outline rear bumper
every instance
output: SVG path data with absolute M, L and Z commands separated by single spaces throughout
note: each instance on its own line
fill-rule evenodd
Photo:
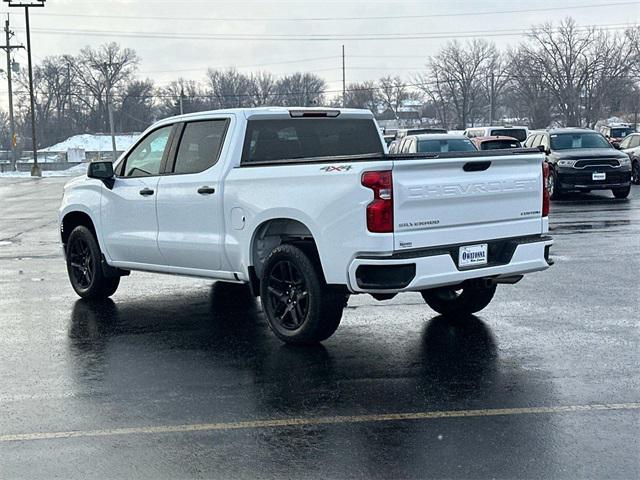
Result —
M 489 243 L 489 263 L 485 266 L 469 268 L 458 268 L 457 263 L 459 245 L 413 252 L 405 252 L 387 257 L 362 256 L 353 260 L 348 269 L 349 289 L 355 293 L 395 293 L 405 291 L 418 291 L 441 286 L 457 284 L 469 279 L 507 277 L 545 270 L 551 265 L 549 250 L 554 241 L 549 236 L 536 236 L 475 243 Z

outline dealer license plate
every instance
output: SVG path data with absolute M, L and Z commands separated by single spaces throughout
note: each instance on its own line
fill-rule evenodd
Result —
M 487 263 L 488 248 L 488 244 L 479 244 L 477 245 L 473 245 L 460 247 L 459 252 L 459 259 L 458 263 L 459 267 L 482 265 Z
M 602 172 L 596 172 L 592 173 L 592 180 L 597 181 L 605 180 L 606 178 L 606 173 Z

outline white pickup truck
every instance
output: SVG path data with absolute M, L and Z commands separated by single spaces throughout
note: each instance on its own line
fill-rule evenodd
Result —
M 380 300 L 408 291 L 420 292 L 428 305 L 441 314 L 462 316 L 479 311 L 490 303 L 498 283 L 516 283 L 524 274 L 549 268 L 548 201 L 543 155 L 536 150 L 465 152 L 389 156 L 371 112 L 351 109 L 260 108 L 204 112 L 166 119 L 152 126 L 117 162 L 90 163 L 87 174 L 66 184 L 59 219 L 70 282 L 77 293 L 84 298 L 105 298 L 115 293 L 121 277 L 133 270 L 203 277 L 221 281 L 247 283 L 259 297 L 272 331 L 286 343 L 320 342 L 335 333 L 349 294 L 367 293 Z

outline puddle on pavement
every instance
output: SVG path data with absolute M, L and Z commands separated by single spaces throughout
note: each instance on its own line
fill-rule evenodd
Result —
M 626 226 L 631 224 L 631 220 L 611 220 L 607 221 L 585 222 L 566 223 L 552 224 L 549 229 L 553 232 L 558 233 L 576 233 L 595 230 L 603 230 L 615 227 Z

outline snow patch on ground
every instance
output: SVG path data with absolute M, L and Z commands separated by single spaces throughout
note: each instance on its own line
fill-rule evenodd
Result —
M 42 171 L 42 177 L 73 177 L 86 174 L 87 170 L 87 164 L 80 164 L 66 170 L 54 171 Z M 31 175 L 29 171 L 24 172 L 6 172 L 0 173 L 0 178 L 17 178 L 30 177 Z
M 70 149 L 83 149 L 87 152 L 112 152 L 112 143 L 110 135 L 94 134 L 82 134 L 80 135 L 75 135 L 62 142 L 40 150 L 38 152 L 66 152 Z M 117 151 L 125 151 L 136 141 L 139 136 L 138 132 L 133 134 L 119 135 L 115 135 Z

